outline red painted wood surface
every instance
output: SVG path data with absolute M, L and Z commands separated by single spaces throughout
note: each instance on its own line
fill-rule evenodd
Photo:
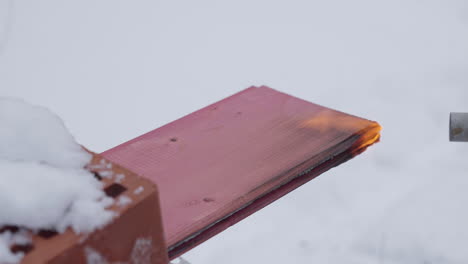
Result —
M 252 87 L 107 151 L 103 153 L 104 157 L 154 181 L 159 186 L 164 228 L 171 258 L 175 257 L 218 233 L 325 171 L 347 160 L 362 151 L 379 138 L 380 126 L 376 123 L 313 104 L 266 87 Z

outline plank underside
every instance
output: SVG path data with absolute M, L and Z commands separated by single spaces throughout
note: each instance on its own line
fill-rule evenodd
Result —
M 107 151 L 101 154 L 106 158 L 150 179 L 158 185 L 165 233 L 168 246 L 169 256 L 173 258 L 206 240 L 327 170 L 353 157 L 362 145 L 362 135 L 377 123 L 313 104 L 266 87 L 252 87 Z

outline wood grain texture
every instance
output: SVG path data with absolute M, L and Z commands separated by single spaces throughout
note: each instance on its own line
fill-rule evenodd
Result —
M 156 182 L 160 193 L 164 228 L 169 249 L 169 255 L 173 258 L 211 237 L 332 167 L 336 166 L 361 152 L 368 146 L 378 140 L 380 127 L 377 123 L 332 110 L 288 95 L 266 87 L 252 87 L 105 152 L 102 156 Z

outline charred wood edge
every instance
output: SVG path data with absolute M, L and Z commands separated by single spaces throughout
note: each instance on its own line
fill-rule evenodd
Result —
M 190 249 L 201 243 L 206 239 L 200 235 L 207 233 L 209 238 L 217 234 L 217 230 L 221 231 L 251 215 L 249 212 L 254 212 L 264 207 L 309 181 L 332 168 L 337 166 L 349 160 L 365 151 L 371 145 L 379 141 L 380 137 L 380 127 L 376 122 L 375 125 L 368 128 L 364 129 L 344 140 L 340 144 L 336 145 L 325 151 L 332 153 L 336 151 L 338 153 L 325 158 L 319 163 L 305 170 L 283 184 L 275 187 L 271 190 L 247 203 L 233 212 L 215 221 L 201 230 L 190 235 L 178 242 L 168 247 L 168 254 L 170 259 L 174 259 Z M 363 145 L 364 135 L 369 132 L 375 132 L 375 134 L 370 136 L 376 138 L 372 144 L 367 144 Z M 346 144 L 351 147 L 346 148 L 340 152 L 335 150 Z M 268 199 L 270 195 L 275 195 L 275 191 L 278 196 L 271 200 Z M 281 190 L 286 190 L 283 194 Z

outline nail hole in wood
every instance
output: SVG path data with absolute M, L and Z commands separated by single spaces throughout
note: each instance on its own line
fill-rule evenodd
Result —
M 207 197 L 208 198 L 203 198 L 203 201 L 206 202 L 214 202 L 215 200 L 215 199 Z

